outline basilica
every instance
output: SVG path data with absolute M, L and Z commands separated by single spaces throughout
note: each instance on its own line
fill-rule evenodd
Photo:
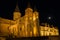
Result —
M 40 22 L 39 17 L 39 12 L 36 10 L 32 11 L 34 10 L 32 8 L 28 6 L 25 10 L 25 14 L 22 18 L 21 15 L 21 14 L 19 10 L 18 5 L 16 5 L 15 11 L 13 13 L 13 20 L 5 19 L 0 17 L 0 36 L 9 36 L 10 35 L 14 37 L 31 37 L 44 36 L 58 36 L 59 35 L 59 31 L 57 27 L 56 29 L 52 24 L 52 27 L 50 27 L 50 25 L 46 23 L 44 23 L 42 24 L 46 26 L 43 26 L 39 25 L 39 20 Z

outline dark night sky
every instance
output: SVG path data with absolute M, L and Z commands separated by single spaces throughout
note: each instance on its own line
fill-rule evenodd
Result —
M 27 7 L 29 1 L 30 2 L 32 9 L 33 7 L 33 10 L 35 5 L 39 13 L 40 22 L 49 22 L 49 20 L 51 24 L 52 23 L 54 25 L 58 26 L 59 28 L 60 29 L 59 25 L 60 27 L 59 23 L 60 25 L 60 17 L 59 13 L 60 15 L 60 10 L 59 1 L 55 0 L 54 1 L 50 0 L 28 0 L 30 1 L 26 0 L 18 0 L 18 5 L 19 3 L 20 12 L 22 13 L 22 17 L 24 15 L 24 11 Z M 8 19 L 12 19 L 13 15 L 13 12 L 15 8 L 16 4 L 17 1 L 15 0 L 7 0 L 9 1 L 5 0 L 0 0 L 0 17 Z M 49 17 L 50 15 L 52 19 L 50 20 L 47 19 L 47 17 Z

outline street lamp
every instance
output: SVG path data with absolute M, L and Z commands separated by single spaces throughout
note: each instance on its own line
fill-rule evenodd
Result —
M 52 17 L 48 17 L 49 21 L 51 18 Z
M 51 23 L 52 17 L 50 16 L 48 18 L 47 16 L 47 21 L 50 25 Z

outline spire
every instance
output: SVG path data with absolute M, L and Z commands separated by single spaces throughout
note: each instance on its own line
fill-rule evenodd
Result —
M 28 8 L 32 7 L 30 6 L 30 2 L 28 2 L 28 4 L 27 8 Z
M 26 9 L 25 12 L 29 11 L 33 11 L 30 5 L 30 3 L 29 1 Z
M 18 6 L 18 2 L 17 2 L 15 10 L 15 12 L 19 12 L 20 11 Z
M 36 6 L 34 6 L 34 11 L 37 11 Z

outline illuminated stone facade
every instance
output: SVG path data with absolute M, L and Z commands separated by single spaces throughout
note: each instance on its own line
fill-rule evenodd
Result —
M 5 36 L 8 35 L 10 35 L 18 37 L 31 37 L 44 36 L 58 36 L 59 34 L 59 33 L 58 29 L 57 29 L 53 27 L 51 28 L 49 25 L 48 28 L 46 24 L 46 26 L 40 26 L 39 23 L 39 12 L 35 11 L 33 13 L 33 8 L 32 10 L 29 6 L 25 11 L 25 15 L 22 17 L 21 18 L 21 14 L 18 8 L 18 6 L 17 6 L 13 14 L 13 20 L 3 19 L 5 18 L 0 18 L 0 33 L 1 35 L 5 34 Z

